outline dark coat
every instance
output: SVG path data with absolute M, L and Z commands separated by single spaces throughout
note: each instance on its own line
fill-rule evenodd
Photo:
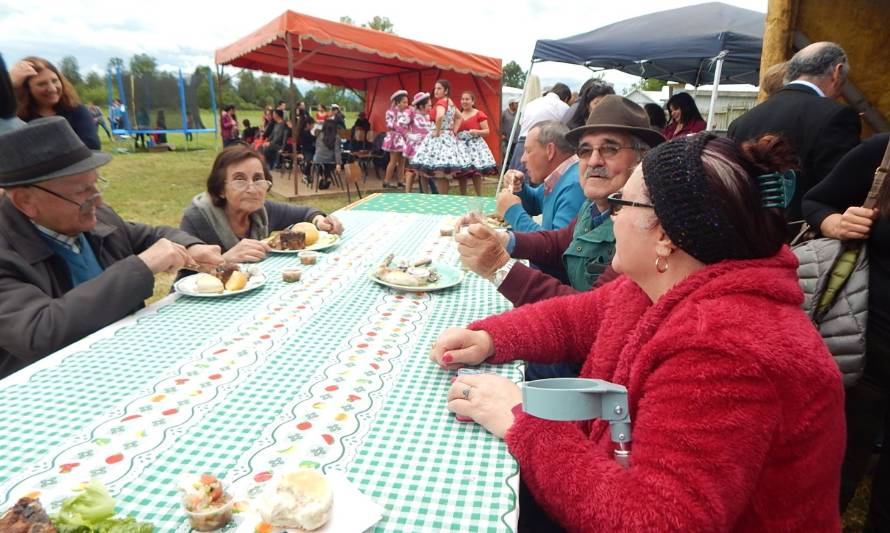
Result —
M 170 227 L 153 227 L 123 221 L 110 207 L 102 206 L 97 211 L 98 221 L 94 229 L 85 235 L 104 271 L 101 275 L 73 288 L 65 261 L 52 252 L 31 222 L 5 197 L 0 202 L 0 333 L 0 379 L 122 318 L 140 308 L 153 291 L 154 275 L 137 255 L 163 237 L 186 246 L 202 243 L 198 239 Z
M 788 212 L 789 220 L 801 220 L 801 197 L 824 178 L 844 155 L 859 143 L 861 124 L 858 114 L 854 108 L 840 104 L 832 99 L 819 96 L 812 88 L 798 84 L 791 84 L 784 87 L 767 100 L 733 121 L 728 130 L 728 136 L 738 142 L 755 138 L 764 133 L 778 133 L 784 135 L 793 143 L 801 161 L 801 169 L 794 198 Z

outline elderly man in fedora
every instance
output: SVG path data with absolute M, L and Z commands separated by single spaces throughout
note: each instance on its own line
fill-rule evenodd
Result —
M 218 247 L 206 245 L 199 240 L 177 229 L 126 222 L 102 202 L 101 191 L 105 183 L 96 170 L 110 160 L 110 155 L 91 151 L 83 144 L 63 117 L 52 117 L 33 121 L 25 127 L 0 135 L 0 184 L 7 192 L 0 202 L 0 379 L 140 308 L 153 291 L 155 273 L 177 270 L 186 265 L 216 266 L 223 262 Z
M 586 199 L 573 222 L 561 229 L 526 233 L 496 233 L 483 224 L 472 223 L 465 232 L 456 232 L 455 238 L 463 264 L 477 274 L 489 280 L 516 306 L 556 296 L 589 290 L 609 265 L 615 250 L 615 244 L 608 197 L 622 188 L 646 151 L 665 140 L 661 134 L 650 128 L 648 116 L 644 109 L 629 99 L 616 95 L 607 95 L 590 114 L 586 124 L 568 132 L 565 137 L 575 147 L 579 162 L 579 180 Z M 577 375 L 577 370 L 561 365 L 528 365 L 526 379 Z M 571 285 L 564 285 L 557 278 L 519 263 L 516 259 L 524 259 L 551 271 L 564 271 Z M 465 216 L 459 223 L 472 222 Z

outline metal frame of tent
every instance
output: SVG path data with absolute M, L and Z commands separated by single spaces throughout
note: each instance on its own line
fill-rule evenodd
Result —
M 187 104 L 184 79 L 180 68 L 178 75 L 178 82 L 179 100 L 182 124 L 181 128 L 166 129 L 146 128 L 132 128 L 128 112 L 123 113 L 124 128 L 114 128 L 112 123 L 112 133 L 118 135 L 143 135 L 177 133 L 186 134 L 186 151 L 189 145 L 189 134 L 200 133 L 217 133 L 218 129 L 217 105 L 216 104 L 214 79 L 212 75 L 207 76 L 209 85 L 211 105 L 214 123 L 214 128 L 189 128 L 187 122 Z M 125 109 L 135 109 L 135 90 L 131 87 L 131 93 L 134 99 L 133 108 L 129 105 L 124 88 L 123 76 L 121 70 L 117 67 L 114 77 L 117 83 L 119 98 Z M 107 74 L 108 98 L 108 117 L 112 117 L 114 94 L 114 85 L 111 71 Z M 133 81 L 131 77 L 131 86 Z

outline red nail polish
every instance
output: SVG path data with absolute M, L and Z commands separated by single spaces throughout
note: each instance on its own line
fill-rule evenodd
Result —
M 454 361 L 453 356 L 449 353 L 447 353 L 443 355 L 443 358 L 442 358 L 445 363 L 450 363 Z

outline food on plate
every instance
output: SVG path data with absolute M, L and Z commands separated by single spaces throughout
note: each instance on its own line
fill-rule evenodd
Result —
M 289 283 L 296 282 L 301 279 L 301 271 L 298 269 L 286 269 L 282 271 L 282 280 Z
M 432 258 L 428 256 L 424 256 L 426 257 L 419 258 L 410 264 L 414 267 L 420 267 L 431 264 L 432 260 Z
M 233 263 L 225 263 L 215 268 L 217 269 L 210 273 L 215 276 L 225 285 L 229 280 L 233 273 L 240 270 L 239 264 Z
M 485 224 L 492 228 L 497 229 L 505 229 L 509 227 L 509 224 L 497 213 L 491 213 L 486 215 L 484 220 Z
M 378 278 L 385 282 L 397 285 L 412 287 L 419 287 L 425 284 L 425 282 L 406 272 L 399 270 L 388 270 L 378 275 Z
M 313 251 L 304 250 L 304 251 L 299 252 L 298 256 L 300 260 L 301 264 L 308 265 L 312 265 L 316 264 L 318 257 L 318 253 Z
M 4 513 L 0 517 L 0 531 L 11 533 L 56 533 L 57 531 L 50 520 L 39 500 L 26 497 L 23 497 Z
M 225 289 L 229 291 L 237 291 L 243 289 L 246 285 L 250 277 L 251 276 L 247 273 L 238 270 L 232 272 L 229 278 L 225 283 Z
M 212 531 L 220 528 L 231 522 L 232 514 L 233 498 L 224 489 L 220 481 L 214 476 L 205 474 L 198 476 L 192 476 L 180 483 L 178 487 L 183 494 L 182 501 L 192 529 L 199 531 Z
M 434 283 L 439 280 L 439 275 L 435 268 L 431 267 L 410 266 L 418 263 L 428 265 L 431 263 L 424 261 L 409 261 L 399 258 L 394 258 L 394 254 L 389 254 L 380 265 L 375 273 L 377 278 L 387 283 L 408 287 L 422 287 Z
M 206 294 L 223 293 L 225 288 L 223 282 L 217 277 L 213 275 L 205 273 L 198 273 L 195 282 L 195 289 L 197 293 Z
M 305 469 L 285 474 L 264 492 L 258 503 L 258 509 L 263 521 L 277 528 L 312 530 L 318 529 L 328 522 L 333 502 L 333 492 L 327 478 L 316 470 Z
M 302 232 L 305 236 L 305 246 L 311 246 L 315 244 L 319 241 L 320 235 L 319 231 L 314 224 L 307 222 L 301 222 L 292 226 L 291 230 L 295 232 Z
M 281 250 L 303 250 L 306 246 L 306 235 L 303 231 L 284 230 L 278 233 L 274 233 L 267 239 L 267 243 L 272 249 Z
M 139 522 L 131 517 L 115 518 L 115 501 L 100 482 L 94 480 L 78 494 L 63 501 L 58 513 L 49 518 L 59 533 L 104 533 L 108 532 L 143 533 L 151 533 L 155 530 L 152 524 L 145 522 Z

